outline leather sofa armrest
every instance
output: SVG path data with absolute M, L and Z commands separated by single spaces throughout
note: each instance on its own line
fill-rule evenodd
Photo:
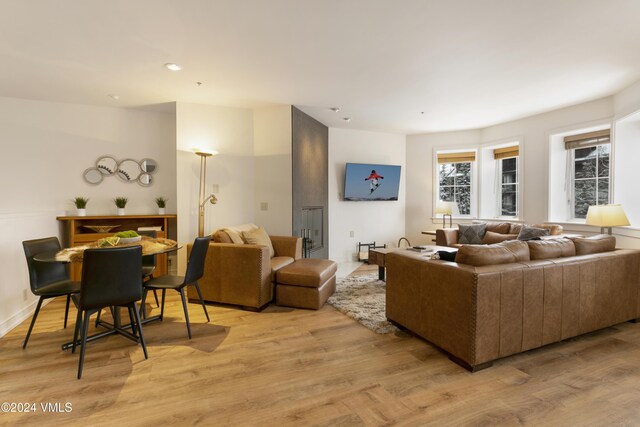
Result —
M 458 228 L 445 228 L 443 229 L 436 229 L 436 246 L 452 246 L 458 243 Z
M 302 240 L 300 237 L 288 236 L 269 236 L 271 240 L 275 252 L 275 256 L 286 256 L 294 258 L 294 260 L 300 259 L 302 256 Z
M 205 300 L 258 308 L 263 306 L 273 299 L 273 286 L 271 282 L 271 267 L 269 250 L 266 246 L 246 244 L 216 243 L 210 243 L 205 262 L 204 276 L 198 281 Z

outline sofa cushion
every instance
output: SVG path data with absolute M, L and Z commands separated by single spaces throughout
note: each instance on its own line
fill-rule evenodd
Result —
M 509 234 L 514 234 L 518 235 L 521 231 L 525 224 L 515 223 L 510 223 L 510 227 Z
M 563 226 L 558 224 L 533 224 L 532 227 L 541 228 L 549 230 L 549 235 L 553 236 L 560 235 L 563 233 Z
M 518 235 L 517 239 L 524 241 L 532 239 L 537 237 L 548 236 L 550 230 L 541 228 L 531 227 L 524 225 L 522 229 Z
M 277 271 L 286 266 L 294 262 L 294 258 L 286 256 L 274 256 L 271 260 L 271 281 L 276 282 L 276 275 Z
M 512 240 L 490 245 L 464 245 L 459 249 L 455 259 L 457 263 L 475 266 L 480 266 L 512 263 L 526 261 L 530 261 L 529 248 L 527 243 L 517 240 Z
M 486 230 L 495 233 L 505 234 L 509 234 L 510 233 L 511 223 L 507 222 L 487 222 L 486 225 Z
M 229 235 L 225 230 L 219 229 L 214 232 L 211 237 L 212 241 L 216 243 L 233 243 L 233 242 Z
M 576 255 L 576 249 L 574 243 L 570 239 L 562 238 L 556 238 L 558 239 L 532 240 L 527 242 L 529 249 L 531 260 L 540 260 L 556 258 L 570 257 Z
M 269 237 L 265 229 L 261 227 L 255 230 L 247 231 L 243 231 L 242 236 L 246 243 L 249 244 L 267 246 L 269 250 L 270 258 L 274 258 L 275 252 L 273 246 Z
M 460 224 L 457 226 L 459 227 L 458 242 L 460 244 L 481 244 L 485 234 L 487 225 L 485 224 L 474 224 L 470 225 Z
M 585 255 L 606 252 L 615 250 L 616 242 L 615 237 L 607 235 L 595 235 L 597 236 L 583 237 L 576 237 L 572 239 L 575 246 L 576 255 Z
M 516 234 L 506 234 L 498 233 L 490 231 L 486 231 L 485 235 L 482 241 L 483 244 L 493 244 L 502 242 L 508 240 L 516 240 L 518 235 Z

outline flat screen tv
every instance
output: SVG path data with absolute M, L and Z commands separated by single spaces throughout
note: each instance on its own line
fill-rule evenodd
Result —
M 397 201 L 399 189 L 401 170 L 401 166 L 395 165 L 363 164 L 355 163 L 346 163 L 345 178 L 344 200 L 353 201 Z

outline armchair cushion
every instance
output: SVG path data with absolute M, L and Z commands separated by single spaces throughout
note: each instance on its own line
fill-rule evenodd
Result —
M 242 232 L 242 236 L 248 245 L 249 244 L 267 246 L 269 252 L 270 258 L 274 258 L 275 252 L 271 240 L 268 235 L 264 228 L 260 227 L 260 228 L 254 230 Z

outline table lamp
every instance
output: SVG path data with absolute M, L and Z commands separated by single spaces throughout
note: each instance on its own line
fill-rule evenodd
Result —
M 459 215 L 458 204 L 454 201 L 444 201 L 440 200 L 436 203 L 435 214 L 443 214 L 443 228 L 445 228 L 445 221 L 447 214 L 450 218 L 450 229 L 452 226 L 452 215 Z
M 599 226 L 601 229 L 601 233 L 604 234 L 604 228 L 608 228 L 608 235 L 612 235 L 612 227 L 619 226 L 628 226 L 630 223 L 621 205 L 617 204 L 611 204 L 607 205 L 594 205 L 589 207 L 586 219 L 586 224 L 588 225 Z

